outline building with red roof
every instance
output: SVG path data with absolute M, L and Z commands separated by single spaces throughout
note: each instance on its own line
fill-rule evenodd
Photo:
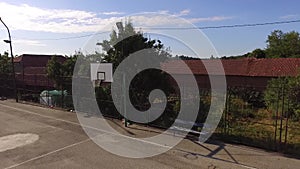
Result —
M 64 56 L 60 55 L 46 55 L 28 54 L 24 54 L 14 58 L 14 63 L 16 75 L 17 87 L 22 88 L 30 89 L 35 88 L 53 88 L 54 84 L 52 81 L 47 78 L 46 68 L 49 60 L 54 56 L 57 57 L 57 60 L 62 63 L 67 59 Z
M 228 88 L 229 87 L 253 87 L 261 90 L 266 89 L 269 79 L 285 76 L 295 76 L 299 74 L 300 58 L 266 58 L 262 59 L 250 58 L 243 58 L 241 59 L 213 59 L 191 60 L 183 60 L 188 67 L 189 67 L 198 83 L 199 88 L 210 88 L 210 81 L 209 76 L 217 77 L 223 74 L 225 75 Z M 59 62 L 64 62 L 66 58 L 60 55 L 42 55 L 24 54 L 14 59 L 17 82 L 17 86 L 24 88 L 38 87 L 39 88 L 46 88 L 53 87 L 54 83 L 47 78 L 46 73 L 46 67 L 48 62 L 52 56 L 56 56 Z M 176 76 L 185 76 L 189 73 L 182 71 L 180 61 L 175 60 L 160 64 L 163 69 Z M 184 84 L 188 86 L 188 81 Z
M 295 76 L 299 74 L 300 58 L 266 58 L 262 59 L 250 58 L 244 58 L 240 59 L 214 59 L 192 60 L 183 60 L 186 64 L 192 71 L 197 81 L 200 88 L 210 88 L 209 76 L 218 76 L 222 75 L 222 71 L 221 64 L 224 70 L 223 74 L 226 76 L 227 86 L 230 87 L 251 87 L 259 89 L 265 89 L 270 79 L 279 77 L 288 76 Z M 180 62 L 176 60 L 161 64 L 163 69 L 168 71 L 172 74 L 178 76 L 186 75 L 187 72 L 182 71 Z

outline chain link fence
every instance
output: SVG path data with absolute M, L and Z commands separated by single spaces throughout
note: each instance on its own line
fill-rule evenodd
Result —
M 286 92 L 288 89 L 282 87 L 274 87 L 273 96 L 269 98 L 265 96 L 266 89 L 264 88 L 238 86 L 228 88 L 227 92 L 225 109 L 218 127 L 211 139 L 219 139 L 230 142 L 247 145 L 300 156 L 300 122 L 298 116 L 300 116 L 300 110 L 292 110 L 291 96 Z M 54 107 L 58 107 L 71 110 L 74 109 L 72 97 L 72 77 L 62 77 L 62 87 L 57 88 L 53 82 L 44 75 L 17 75 L 17 92 L 20 101 L 27 101 Z M 167 96 L 167 106 L 162 115 L 156 120 L 147 125 L 164 129 L 171 126 L 176 118 L 180 108 L 180 103 L 181 99 L 188 99 L 175 93 Z M 112 100 L 110 93 L 110 85 L 95 88 L 97 102 L 103 116 L 118 119 L 123 119 L 123 117 L 117 110 Z M 204 88 L 199 90 L 200 102 L 200 106 L 197 119 L 195 124 L 203 124 L 206 118 L 210 107 L 211 99 L 211 95 L 210 90 Z M 14 98 L 14 92 L 12 76 L 8 75 L 0 75 L 0 97 Z M 136 102 L 132 104 L 139 110 L 146 110 L 150 107 L 150 102 L 142 103 Z M 84 102 L 89 102 L 88 97 L 80 100 Z M 202 130 L 198 126 L 192 130 Z M 50 92 L 57 90 L 56 95 Z

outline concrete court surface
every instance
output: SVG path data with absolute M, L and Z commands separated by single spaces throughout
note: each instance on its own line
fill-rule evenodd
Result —
M 9 147 L 6 151 L 4 143 L 0 142 L 4 148 L 0 149 L 0 168 L 52 168 L 76 168 L 108 168 L 120 169 L 151 168 L 159 169 L 162 168 L 185 168 L 208 169 L 233 169 L 237 168 L 246 169 L 260 168 L 265 169 L 278 169 L 299 168 L 300 164 L 300 160 L 285 157 L 279 154 L 243 146 L 238 146 L 220 143 L 207 143 L 201 144 L 185 139 L 175 147 L 163 154 L 153 157 L 141 159 L 133 159 L 121 157 L 110 153 L 102 149 L 87 136 L 78 122 L 76 114 L 69 112 L 20 103 L 16 103 L 12 100 L 0 101 L 0 137 L 6 144 L 12 141 L 7 138 L 15 134 L 33 134 L 36 139 L 22 144 L 22 138 L 18 140 L 18 147 Z M 155 130 L 139 126 L 133 125 L 128 128 L 124 128 L 120 122 L 115 120 L 109 120 L 110 124 L 121 133 L 135 137 L 143 137 Z

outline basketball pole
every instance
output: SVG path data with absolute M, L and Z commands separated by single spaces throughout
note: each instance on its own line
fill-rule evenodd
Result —
M 128 127 L 126 115 L 127 115 L 126 104 L 127 103 L 126 100 L 126 84 L 125 73 L 123 73 L 123 100 L 124 104 L 123 102 L 124 106 L 123 104 L 124 108 L 124 117 L 125 127 Z

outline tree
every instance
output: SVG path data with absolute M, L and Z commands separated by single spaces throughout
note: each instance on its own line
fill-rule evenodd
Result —
M 70 57 L 73 58 L 70 62 L 72 64 L 71 66 L 73 69 L 70 75 L 71 76 L 73 76 L 74 73 L 76 76 L 89 77 L 90 73 L 90 63 L 100 62 L 102 58 L 98 53 L 85 55 L 80 51 L 75 51 L 75 54 L 72 56 Z M 77 62 L 78 67 L 75 69 L 74 69 L 76 64 Z
M 72 55 L 74 56 L 66 57 L 67 58 L 65 62 L 61 65 L 63 70 L 63 73 L 62 71 L 63 76 L 72 77 L 74 69 L 77 59 L 78 55 Z
M 268 108 L 274 112 L 278 111 L 281 112 L 283 108 L 285 112 L 283 112 L 286 117 L 290 117 L 294 120 L 296 121 L 300 120 L 300 75 L 296 76 L 298 77 L 284 77 L 273 79 L 270 81 L 264 94 L 264 99 L 266 104 Z
M 184 55 L 176 55 L 175 57 L 176 59 L 187 60 L 199 60 L 202 58 L 191 57 Z
M 56 56 L 53 56 L 48 62 L 46 72 L 47 70 L 47 76 L 54 81 L 55 85 L 56 88 L 60 89 L 62 94 L 61 97 L 61 106 L 64 107 L 64 105 L 71 106 L 71 102 L 70 99 L 66 98 L 64 93 L 67 91 L 71 92 L 72 88 L 72 78 L 74 69 L 77 59 L 78 56 L 77 53 L 75 55 L 68 57 L 66 57 L 66 60 L 62 63 L 57 60 Z
M 61 88 L 62 86 L 62 78 L 63 74 L 64 70 L 63 72 L 63 67 L 61 63 L 57 60 L 56 56 L 52 56 L 51 60 L 49 60 L 47 66 L 47 70 L 46 68 L 48 78 L 52 79 L 54 82 L 56 86 L 56 87 Z
M 225 56 L 220 59 L 234 59 L 250 57 L 261 58 L 283 58 L 300 57 L 300 35 L 298 32 L 294 31 L 289 32 L 285 33 L 283 31 L 279 30 L 274 30 L 268 37 L 266 41 L 267 45 L 266 49 L 260 49 L 258 48 L 254 50 L 243 55 L 226 57 L 227 56 Z
M 151 59 L 164 60 L 160 58 L 166 58 L 171 56 L 165 48 L 160 40 L 155 40 L 148 38 L 144 37 L 143 33 L 134 29 L 132 23 L 128 21 L 124 23 L 118 22 L 117 25 L 117 30 L 113 30 L 110 35 L 110 39 L 98 43 L 102 48 L 104 52 L 101 56 L 101 62 L 113 63 L 113 67 L 114 71 L 123 60 L 131 54 L 140 51 L 144 49 L 153 49 L 151 54 L 149 56 Z M 130 83 L 130 92 L 129 94 L 131 102 L 135 107 L 141 111 L 149 109 L 150 104 L 148 100 L 149 93 L 154 89 L 160 89 L 164 91 L 167 96 L 172 90 L 170 83 L 169 78 L 165 73 L 159 70 L 153 69 L 149 69 L 143 71 L 136 75 Z M 139 60 L 140 64 L 146 63 L 148 61 L 143 60 Z M 134 71 L 138 68 L 132 67 L 127 68 Z M 104 90 L 109 92 L 111 90 Z M 97 91 L 103 91 L 102 89 Z
M 152 40 L 145 37 L 142 32 L 138 32 L 134 29 L 132 24 L 130 21 L 126 21 L 124 25 L 120 22 L 117 23 L 118 26 L 118 30 L 113 30 L 110 35 L 110 40 L 105 40 L 101 43 L 98 43 L 102 48 L 105 52 L 102 56 L 102 62 L 106 62 L 113 63 L 114 71 L 122 61 L 131 54 L 144 49 L 149 49 L 151 48 L 156 50 L 150 57 L 170 57 L 170 55 L 165 49 L 164 51 L 164 46 L 160 40 Z M 148 77 L 152 77 L 150 69 L 150 73 L 148 70 L 148 76 L 144 75 L 144 77 Z M 147 86 L 151 85 L 151 82 L 144 85 Z M 143 82 L 136 79 L 138 82 L 143 83 Z M 144 78 L 144 82 L 148 80 Z M 147 72 L 142 72 L 145 73 Z M 161 85 L 164 86 L 166 85 Z
M 0 54 L 0 74 L 5 75 L 9 75 L 7 74 L 11 73 L 11 61 L 9 57 L 8 58 L 8 53 L 6 52 L 5 51 L 3 55 Z
M 275 30 L 268 36 L 267 43 L 266 53 L 268 58 L 281 58 L 296 57 L 300 57 L 300 40 L 299 33 L 294 31 L 289 32 L 285 33 L 280 30 Z
M 102 58 L 102 62 L 106 62 L 113 63 L 114 67 L 114 70 L 122 61 L 123 60 L 131 54 L 135 52 L 139 51 L 143 49 L 152 48 L 156 49 L 160 56 L 164 55 L 165 56 L 170 56 L 167 51 L 163 51 L 164 47 L 160 40 L 152 40 L 145 37 L 144 36 L 142 32 L 137 32 L 133 27 L 132 23 L 129 21 L 127 21 L 124 26 L 121 22 L 116 23 L 119 25 L 119 26 L 117 31 L 113 30 L 110 35 L 110 40 L 105 40 L 102 42 L 97 44 L 102 47 L 103 51 L 105 51 L 105 54 L 101 56 Z
M 62 63 L 57 60 L 56 56 L 54 56 L 48 61 L 47 68 L 47 76 L 54 81 L 57 88 L 67 87 L 68 91 L 72 90 L 71 89 L 71 83 L 74 69 L 78 56 L 79 56 L 77 52 L 76 54 L 69 57 L 66 56 L 66 60 Z
M 253 50 L 250 55 L 251 56 L 257 58 L 265 58 L 266 56 L 266 54 L 264 50 L 258 48 L 254 50 Z

